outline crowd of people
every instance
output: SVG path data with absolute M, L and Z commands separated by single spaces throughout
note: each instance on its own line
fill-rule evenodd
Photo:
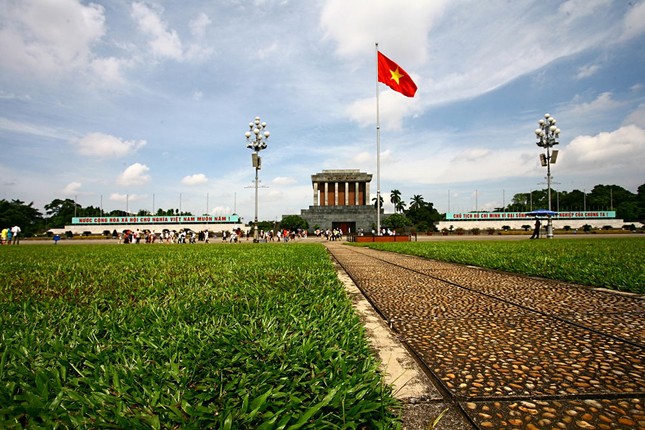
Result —
M 187 229 L 179 230 L 164 230 L 160 233 L 154 232 L 150 230 L 141 230 L 137 229 L 136 231 L 130 230 L 126 230 L 121 233 L 113 232 L 113 237 L 118 239 L 119 243 L 127 244 L 152 243 L 164 243 L 168 244 L 173 243 L 197 243 L 197 241 L 203 241 L 209 244 L 209 234 L 208 230 L 197 232 Z
M 201 242 L 208 243 L 210 238 L 217 238 L 219 234 L 205 230 L 197 232 L 187 229 L 173 230 L 165 229 L 161 232 L 146 230 L 125 230 L 121 232 L 113 231 L 111 236 L 120 243 L 126 244 L 153 243 L 180 244 Z M 258 237 L 262 240 L 268 242 L 286 242 L 307 237 L 307 230 L 301 229 L 292 230 L 286 229 L 260 231 Z M 18 225 L 1 229 L 0 245 L 11 244 L 19 244 L 21 229 Z M 249 240 L 253 233 L 249 231 L 245 232 L 240 227 L 231 231 L 224 231 L 220 233 L 223 242 L 238 243 L 244 239 Z M 342 240 L 344 234 L 341 228 L 317 229 L 314 232 L 317 237 L 323 237 L 327 240 L 333 241 Z M 382 235 L 392 235 L 397 233 L 384 227 Z M 56 234 L 54 238 L 54 244 L 60 240 L 60 235 Z M 362 229 L 358 230 L 359 235 L 363 234 Z M 376 234 L 373 229 L 372 234 Z
M 19 244 L 21 229 L 19 226 L 15 225 L 15 226 L 2 229 L 0 235 L 0 245 L 11 245 L 11 244 L 15 245 Z
M 147 230 L 137 230 L 136 231 L 130 230 L 126 230 L 120 233 L 113 231 L 113 238 L 118 239 L 119 243 L 127 244 L 152 243 L 180 244 L 201 242 L 208 243 L 211 238 L 218 239 L 218 234 L 207 230 L 196 232 L 189 229 L 178 230 L 164 230 L 160 233 Z M 297 230 L 279 229 L 275 231 L 269 230 L 259 232 L 259 238 L 267 242 L 285 242 L 307 237 L 307 231 L 299 229 Z M 251 232 L 246 232 L 240 228 L 229 231 L 224 231 L 220 233 L 222 242 L 234 243 L 238 243 L 245 239 L 248 240 L 253 237 Z
M 180 244 L 201 242 L 208 243 L 210 238 L 217 238 L 219 234 L 205 230 L 196 232 L 189 229 L 173 230 L 165 229 L 161 232 L 146 230 L 132 230 L 128 229 L 121 232 L 113 231 L 111 236 L 120 243 L 126 244 L 153 243 Z M 307 237 L 307 230 L 301 229 L 292 230 L 286 229 L 260 231 L 258 237 L 262 240 L 268 242 L 287 242 Z M 240 227 L 231 231 L 224 231 L 220 233 L 223 242 L 238 243 L 244 239 L 249 240 L 253 232 L 245 232 Z M 21 229 L 18 225 L 12 227 L 1 229 L 0 244 L 19 244 Z M 316 229 L 314 233 L 318 237 L 322 237 L 331 241 L 342 240 L 344 234 L 341 228 Z M 54 244 L 60 240 L 60 235 L 56 234 L 54 238 Z M 383 234 L 395 234 L 394 232 L 384 229 Z
M 335 241 L 338 240 L 342 240 L 343 234 L 343 233 L 342 229 L 338 228 L 334 228 L 332 229 L 317 229 L 313 232 L 319 237 L 323 237 L 327 240 Z
M 307 231 L 300 229 L 295 230 L 281 229 L 277 229 L 275 232 L 271 230 L 267 231 L 260 231 L 259 236 L 264 238 L 267 242 L 271 242 L 275 241 L 280 242 L 287 242 L 301 238 L 307 238 Z

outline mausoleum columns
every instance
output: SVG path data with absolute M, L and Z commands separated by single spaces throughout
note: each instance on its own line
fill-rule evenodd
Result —
M 346 169 L 344 170 L 325 170 L 312 176 L 313 193 L 314 206 L 362 206 L 369 205 L 369 182 L 371 181 L 372 175 L 353 169 Z

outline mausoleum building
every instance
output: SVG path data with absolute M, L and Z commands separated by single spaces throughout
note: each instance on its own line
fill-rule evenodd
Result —
M 336 169 L 334 170 L 324 170 L 311 176 L 313 191 L 313 205 L 301 211 L 301 217 L 309 223 L 309 230 L 317 228 L 326 229 L 340 228 L 344 234 L 357 232 L 359 229 L 369 233 L 376 223 L 376 210 L 370 201 L 370 183 L 373 175 L 354 169 Z

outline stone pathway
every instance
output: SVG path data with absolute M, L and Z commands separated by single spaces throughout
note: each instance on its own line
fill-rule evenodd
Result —
M 442 400 L 427 398 L 428 405 L 450 406 L 451 418 L 435 428 L 524 429 L 645 429 L 645 300 L 642 296 L 621 294 L 558 282 L 427 260 L 419 258 L 330 243 L 328 249 L 399 338 L 416 356 L 442 396 Z M 428 428 L 428 421 L 438 417 L 436 407 L 420 428 Z M 462 414 L 462 421 L 454 414 Z

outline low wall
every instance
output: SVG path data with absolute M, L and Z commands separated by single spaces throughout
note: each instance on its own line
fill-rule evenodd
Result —
M 348 241 L 351 242 L 410 242 L 410 235 L 392 235 L 386 236 L 366 235 L 363 236 L 348 236 Z
M 149 230 L 160 234 L 164 229 L 178 231 L 187 228 L 193 231 L 197 232 L 206 230 L 217 233 L 225 231 L 232 231 L 239 228 L 246 232 L 250 228 L 241 224 L 203 223 L 204 224 L 195 223 L 176 223 L 174 224 L 111 224 L 89 225 L 67 225 L 63 228 L 53 228 L 49 230 L 54 234 L 64 235 L 66 231 L 70 231 L 74 234 L 80 235 L 87 231 L 94 235 L 102 235 L 105 230 L 112 232 L 115 230 L 119 233 L 126 230 L 137 231 Z
M 482 230 L 493 229 L 502 230 L 503 226 L 508 226 L 512 229 L 517 230 L 521 230 L 523 225 L 530 225 L 533 229 L 534 222 L 534 218 L 527 218 L 522 220 L 469 220 L 463 221 L 459 220 L 441 221 L 435 224 L 438 230 L 446 229 L 450 230 L 451 225 L 453 229 L 462 228 L 465 230 L 470 230 L 474 228 L 478 228 Z M 600 229 L 608 225 L 613 228 L 620 229 L 626 224 L 630 224 L 621 219 L 554 219 L 552 222 L 554 229 L 561 229 L 568 225 L 572 230 L 581 229 L 587 224 L 596 229 Z M 547 225 L 547 218 L 540 218 L 543 226 Z M 640 223 L 633 223 L 636 227 L 640 227 Z

